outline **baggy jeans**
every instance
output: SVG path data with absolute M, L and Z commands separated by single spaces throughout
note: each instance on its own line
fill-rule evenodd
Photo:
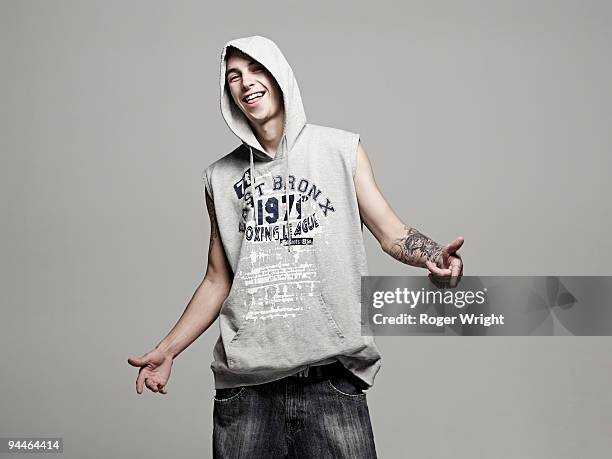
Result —
M 326 379 L 299 378 L 294 375 L 264 384 L 215 390 L 213 414 L 213 455 L 214 459 L 265 458 L 315 458 L 368 459 L 377 457 L 367 401 L 361 380 L 348 372 L 343 376 L 336 376 Z

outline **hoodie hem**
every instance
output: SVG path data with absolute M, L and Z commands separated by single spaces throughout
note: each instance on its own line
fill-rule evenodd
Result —
M 376 376 L 381 368 L 382 364 L 382 358 L 380 358 L 369 365 L 364 367 L 357 367 L 356 365 L 363 364 L 363 360 L 339 355 L 313 363 L 302 365 L 292 369 L 281 371 L 277 370 L 252 373 L 233 373 L 230 369 L 210 367 L 213 372 L 215 389 L 221 389 L 245 386 L 251 386 L 263 384 L 279 380 L 304 370 L 310 366 L 314 366 L 339 361 L 354 375 L 363 381 L 367 386 L 366 391 L 373 387 Z

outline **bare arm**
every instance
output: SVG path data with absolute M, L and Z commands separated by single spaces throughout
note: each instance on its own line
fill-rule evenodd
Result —
M 385 252 L 399 261 L 412 266 L 427 268 L 426 262 L 431 261 L 437 266 L 442 266 L 442 252 L 444 247 L 415 229 L 402 222 L 383 196 L 375 181 L 371 164 L 365 150 L 360 142 L 358 146 L 357 159 L 357 166 L 354 180 L 361 217 L 364 223 L 378 241 Z
M 181 317 L 169 333 L 156 347 L 169 357 L 174 358 L 179 354 L 201 335 L 214 322 L 218 315 L 222 304 L 227 297 L 233 281 L 233 276 L 219 237 L 219 231 L 213 201 L 206 190 L 206 203 L 211 224 L 207 271 L 203 280 L 197 288 Z

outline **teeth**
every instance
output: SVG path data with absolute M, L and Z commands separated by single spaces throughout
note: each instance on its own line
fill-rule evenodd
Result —
M 248 96 L 246 100 L 249 101 L 255 98 L 260 96 L 262 94 L 260 93 L 255 93 L 253 94 Z
M 255 98 L 263 95 L 263 92 L 256 92 L 258 93 L 254 93 L 246 97 L 245 99 L 247 102 L 250 101 Z

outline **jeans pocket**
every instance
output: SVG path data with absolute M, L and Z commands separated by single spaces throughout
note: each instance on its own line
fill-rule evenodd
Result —
M 366 395 L 364 391 L 364 383 L 360 381 L 357 377 L 343 376 L 337 376 L 326 380 L 326 384 L 333 394 L 350 399 L 365 399 Z
M 245 391 L 246 387 L 244 386 L 240 386 L 238 387 L 215 389 L 214 401 L 217 402 L 227 403 L 232 401 L 238 399 L 241 394 Z

